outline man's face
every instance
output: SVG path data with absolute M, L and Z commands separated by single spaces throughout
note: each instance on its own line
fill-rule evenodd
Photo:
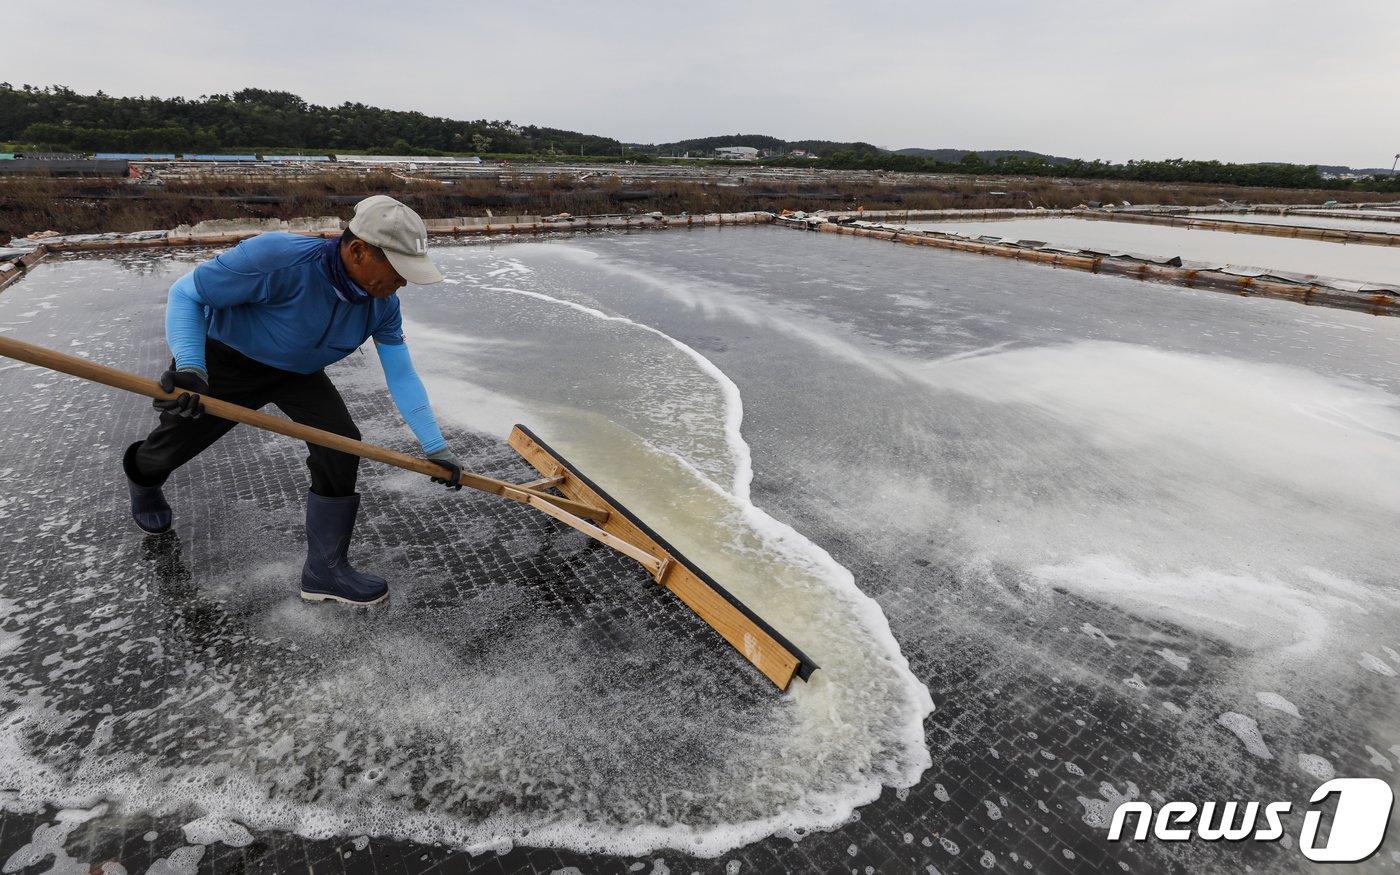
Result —
M 386 298 L 394 294 L 408 283 L 395 270 L 383 253 L 361 240 L 356 239 L 341 248 L 341 255 L 347 273 L 354 282 L 374 298 Z

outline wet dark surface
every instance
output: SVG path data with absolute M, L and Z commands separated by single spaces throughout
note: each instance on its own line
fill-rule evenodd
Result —
M 666 849 L 630 858 L 529 847 L 528 836 L 474 855 L 448 846 L 355 836 L 316 839 L 256 828 L 245 846 L 191 843 L 180 828 L 204 813 L 194 807 L 155 816 L 128 803 L 75 825 L 55 808 L 0 815 L 0 862 L 8 872 L 83 871 L 191 871 L 208 872 L 587 872 L 1106 872 L 1296 871 L 1307 864 L 1292 843 L 1108 843 L 1101 809 L 1122 798 L 1295 800 L 1285 825 L 1295 838 L 1307 796 L 1320 781 L 1293 766 L 1298 753 L 1323 754 L 1340 775 L 1390 777 L 1396 753 L 1375 727 L 1394 727 L 1394 678 L 1368 674 L 1320 690 L 1305 671 L 1277 691 L 1311 705 L 1306 721 L 1267 707 L 1249 709 L 1274 757 L 1254 758 L 1217 721 L 1257 692 L 1230 671 L 1247 653 L 1228 642 L 1057 588 L 1028 586 L 1024 569 L 992 562 L 971 575 L 926 542 L 892 546 L 865 534 L 839 483 L 808 477 L 780 453 L 765 454 L 763 436 L 784 386 L 746 382 L 754 340 L 672 316 L 655 300 L 636 305 L 649 322 L 714 358 L 744 390 L 755 453 L 754 500 L 830 552 L 879 603 L 915 675 L 927 685 L 938 708 L 924 725 L 934 764 L 910 790 L 888 789 L 839 830 L 760 840 L 709 860 Z M 585 699 L 589 684 L 635 687 L 639 713 L 617 715 L 619 732 L 662 733 L 709 710 L 758 720 L 774 706 L 767 683 L 628 562 L 526 509 L 487 495 L 445 495 L 366 463 L 360 473 L 367 504 L 352 555 L 404 588 L 385 615 L 352 611 L 332 614 L 333 633 L 300 647 L 295 634 L 317 622 L 295 599 L 306 472 L 296 443 L 241 427 L 170 482 L 178 523 L 174 534 L 144 539 L 127 521 L 117 458 L 155 419 L 144 401 L 23 367 L 0 369 L 1 597 L 29 608 L 24 624 L 0 618 L 0 632 L 23 636 L 0 654 L 12 694 L 29 687 L 90 708 L 84 721 L 31 727 L 27 738 L 62 770 L 102 732 L 121 732 L 175 770 L 187 758 L 218 754 L 226 736 L 273 738 L 296 727 L 294 699 L 285 714 L 241 712 L 242 691 L 280 681 L 297 691 L 300 659 L 331 659 L 370 623 L 455 623 L 456 658 L 498 666 L 503 678 L 545 630 L 617 665 L 608 678 L 590 678 L 560 669 L 561 703 Z M 78 337 L 95 360 L 155 375 L 166 357 L 154 280 L 143 280 L 140 299 L 82 284 L 43 287 L 49 306 L 20 319 L 41 301 L 37 275 L 4 292 L 0 323 L 7 335 L 65 350 Z M 367 440 L 413 451 L 387 394 L 355 378 L 341 385 Z M 510 480 L 534 476 L 501 440 L 453 428 L 448 440 L 468 468 Z M 339 756 L 320 757 L 314 736 L 288 748 L 303 776 L 284 790 L 312 802 L 319 783 L 350 780 Z M 858 333 L 895 348 L 926 344 L 897 311 L 857 308 Z M 433 758 L 452 755 L 424 740 L 404 739 L 404 751 L 421 753 L 412 786 L 432 785 Z M 112 711 L 138 713 L 182 685 L 184 710 L 159 709 L 108 727 Z M 25 865 L 56 824 L 67 830 L 67 864 L 48 853 Z M 1005 312 L 977 342 L 994 343 L 1025 334 Z M 105 604 L 140 604 L 128 624 L 104 631 Z M 561 732 L 557 750 L 586 760 L 588 745 Z M 1393 836 L 1365 869 L 1393 871 Z M 1048 271 L 998 265 L 1018 280 L 1033 281 Z M 680 692 L 646 693 L 657 670 Z M 1101 287 L 1102 279 L 1057 276 L 1056 282 Z M 375 684 L 371 658 L 353 682 Z M 102 654 L 65 670 L 66 656 Z M 916 270 L 901 252 L 896 269 Z M 676 750 L 677 758 L 719 755 Z M 793 306 L 820 310 L 816 298 Z

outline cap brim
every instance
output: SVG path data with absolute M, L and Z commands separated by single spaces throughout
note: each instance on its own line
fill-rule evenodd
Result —
M 438 269 L 426 255 L 409 255 L 392 251 L 388 249 L 383 249 L 384 254 L 397 273 L 407 282 L 418 285 L 424 285 L 442 282 L 444 278 Z

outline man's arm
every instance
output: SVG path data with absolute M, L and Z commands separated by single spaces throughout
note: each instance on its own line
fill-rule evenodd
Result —
M 208 320 L 205 314 L 205 303 L 201 298 L 191 273 L 182 277 L 172 285 L 168 297 L 166 315 L 166 328 L 167 340 L 175 360 L 175 371 L 194 371 L 207 384 L 208 376 L 205 358 L 205 341 L 208 329 Z
M 205 355 L 205 341 L 209 327 L 206 308 L 229 308 L 245 304 L 266 302 L 268 292 L 266 277 L 269 246 L 275 246 L 277 241 L 255 237 L 245 241 L 209 261 L 202 263 L 172 285 L 167 302 L 166 319 L 167 340 L 176 363 L 175 371 L 195 372 L 207 385 L 208 377 Z
M 426 390 L 413 365 L 406 343 L 382 343 L 376 339 L 375 344 L 391 395 L 403 418 L 417 437 L 426 456 L 450 469 L 450 478 L 432 478 L 450 487 L 455 486 L 460 476 L 461 468 L 455 457 L 446 447 L 446 443 L 431 408 Z
M 173 392 L 177 389 L 190 390 L 171 400 L 155 399 L 152 403 L 156 410 L 185 418 L 198 418 L 204 411 L 200 396 L 208 392 L 208 375 L 205 360 L 205 339 L 208 328 L 205 305 L 200 296 L 192 274 L 187 274 L 172 285 L 167 301 L 166 322 L 167 339 L 175 362 L 159 377 L 159 384 L 164 391 Z

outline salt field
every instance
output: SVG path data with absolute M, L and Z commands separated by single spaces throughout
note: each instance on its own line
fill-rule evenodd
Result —
M 1400 248 L 1301 239 L 1277 238 L 1225 232 L 1069 218 L 1052 218 L 978 222 L 909 223 L 906 227 L 973 236 L 989 236 L 1013 240 L 1034 240 L 1058 246 L 1125 252 L 1168 258 L 1176 256 L 1199 265 L 1226 265 L 1269 269 L 1288 273 L 1309 274 L 1350 281 L 1393 285 L 1400 282 Z
M 306 605 L 296 597 L 306 476 L 300 444 L 241 427 L 170 480 L 176 534 L 144 540 L 127 520 L 118 456 L 155 421 L 148 402 L 15 363 L 0 363 L 0 785 L 0 864 L 5 872 L 224 870 L 402 872 L 1043 872 L 1312 871 L 1297 842 L 1309 795 L 1328 776 L 1376 777 L 1395 787 L 1400 754 L 1400 544 L 1387 533 L 1400 514 L 1400 320 L 1052 269 L 953 252 L 760 226 L 433 245 L 447 283 L 401 292 L 409 346 L 453 448 L 473 470 L 521 481 L 533 476 L 504 443 L 512 424 L 525 423 L 814 658 L 822 669 L 782 695 L 633 564 L 526 509 L 487 495 L 444 494 L 410 473 L 362 464 L 363 512 L 352 558 L 391 581 L 390 605 L 365 612 Z M 0 333 L 150 376 L 164 367 L 164 292 L 210 250 L 54 258 L 0 295 Z M 1400 277 L 1400 251 L 1075 219 L 926 226 L 1389 283 Z M 1106 828 L 1121 801 L 1292 800 L 1281 842 L 1107 842 Z M 411 452 L 414 441 L 390 404 L 375 355 L 357 353 L 331 369 L 368 441 Z M 1400 871 L 1397 828 L 1359 871 Z
M 1189 217 L 1202 219 L 1255 224 L 1266 224 L 1310 228 L 1361 231 L 1400 235 L 1400 221 L 1310 215 L 1304 212 L 1298 212 L 1287 215 L 1279 215 L 1259 213 L 1242 213 L 1196 214 Z
M 1300 208 L 1295 212 L 1300 215 L 1336 216 L 1360 218 L 1387 218 L 1393 221 L 1400 220 L 1400 210 L 1385 208 L 1361 208 L 1351 209 L 1344 207 L 1334 206 L 1332 207 L 1308 208 Z

